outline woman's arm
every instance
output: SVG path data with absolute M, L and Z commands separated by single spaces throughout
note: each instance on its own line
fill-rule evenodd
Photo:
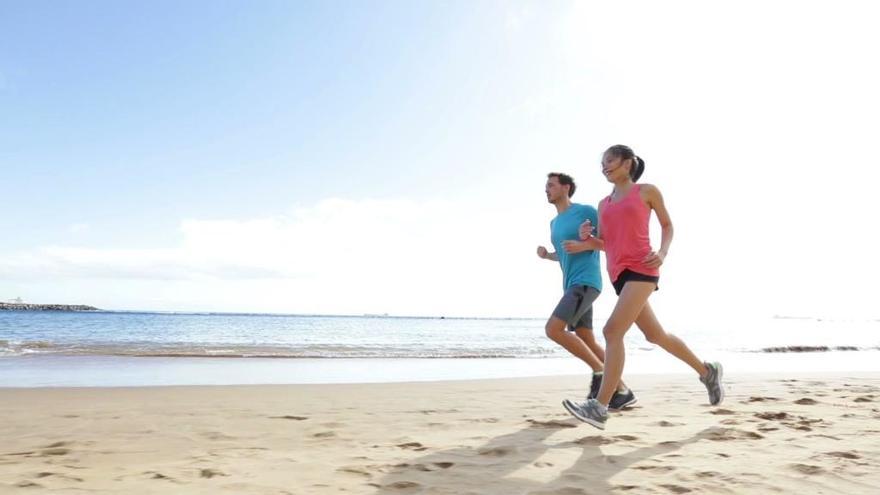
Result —
M 601 237 L 600 225 L 593 226 L 591 221 L 589 219 L 582 223 L 579 230 L 579 235 L 582 241 L 588 243 L 588 250 L 604 250 L 604 241 Z M 602 205 L 600 201 L 598 213 L 599 211 L 598 217 L 601 218 L 601 211 Z M 594 226 L 596 230 L 596 234 L 595 237 L 592 233 Z
M 640 191 L 642 198 L 650 208 L 654 210 L 662 229 L 660 249 L 656 252 L 652 252 L 644 261 L 649 267 L 659 267 L 663 262 L 668 253 L 673 237 L 674 231 L 672 222 L 661 193 L 657 187 L 649 184 L 645 184 L 641 186 Z

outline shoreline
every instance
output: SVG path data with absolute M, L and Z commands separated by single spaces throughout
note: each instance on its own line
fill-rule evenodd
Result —
M 23 303 L 10 303 L 0 302 L 0 311 L 13 311 L 36 312 L 46 311 L 57 312 L 102 312 L 103 310 L 92 306 L 86 305 L 51 304 Z
M 42 490 L 127 493 L 186 493 L 287 494 L 482 493 L 540 494 L 633 493 L 873 493 L 880 482 L 880 449 L 874 441 L 880 416 L 880 373 L 765 373 L 728 375 L 726 400 L 720 407 L 707 406 L 704 387 L 691 377 L 676 375 L 632 375 L 627 379 L 640 401 L 634 408 L 613 414 L 604 432 L 572 419 L 560 405 L 561 399 L 582 397 L 588 384 L 583 376 L 369 384 L 0 389 L 0 439 L 0 491 L 38 493 Z
M 430 358 L 302 358 L 290 359 L 268 358 L 212 358 L 84 356 L 64 356 L 48 354 L 34 354 L 23 356 L 0 356 L 0 388 L 55 387 L 101 387 L 199 385 L 267 385 L 312 384 L 424 382 L 553 376 L 589 375 L 590 369 L 573 357 L 547 358 Z M 706 358 L 721 361 L 729 375 L 763 373 L 808 373 L 818 369 L 834 373 L 859 373 L 877 371 L 876 363 L 880 360 L 880 351 L 833 351 L 821 353 L 705 353 Z M 691 369 L 660 350 L 628 356 L 624 377 L 631 375 L 692 375 Z

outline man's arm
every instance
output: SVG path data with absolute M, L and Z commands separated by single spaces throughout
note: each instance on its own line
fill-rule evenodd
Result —
M 553 261 L 559 261 L 557 253 L 553 252 L 548 252 L 546 248 L 540 245 L 537 250 L 537 254 L 540 258 Z

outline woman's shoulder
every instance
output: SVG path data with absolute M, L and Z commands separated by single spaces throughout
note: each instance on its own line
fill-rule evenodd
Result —
M 659 193 L 659 189 L 656 185 L 644 183 L 645 184 L 638 184 L 640 194 L 644 197 L 652 195 Z

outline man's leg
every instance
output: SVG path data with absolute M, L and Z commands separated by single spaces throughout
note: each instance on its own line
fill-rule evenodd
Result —
M 586 363 L 594 372 L 603 370 L 602 362 L 579 337 L 572 332 L 568 332 L 567 328 L 578 323 L 584 315 L 588 313 L 594 300 L 598 297 L 599 293 L 596 289 L 584 286 L 574 286 L 566 290 L 545 327 L 546 336 Z
M 604 349 L 596 342 L 593 330 L 594 329 L 581 326 L 575 330 L 576 335 L 582 340 L 598 359 L 604 363 L 605 357 Z
M 551 316 L 545 327 L 546 334 L 549 338 L 586 363 L 594 372 L 598 371 L 602 371 L 603 367 L 602 363 L 598 358 L 579 337 L 574 334 L 567 331 L 567 322 L 556 316 Z

